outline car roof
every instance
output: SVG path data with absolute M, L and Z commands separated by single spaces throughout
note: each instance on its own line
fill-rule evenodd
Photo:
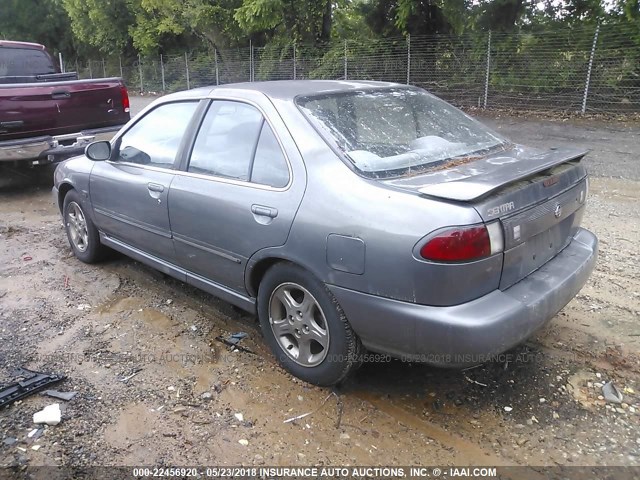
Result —
M 27 42 L 1 40 L 0 41 L 0 47 L 5 48 L 26 48 L 40 50 L 45 50 L 45 46 L 40 44 Z
M 230 90 L 237 92 L 258 92 L 275 99 L 292 100 L 297 97 L 320 94 L 394 87 L 401 87 L 401 84 L 386 82 L 350 80 L 281 80 L 274 81 L 236 83 L 214 86 L 202 87 L 190 90 L 179 92 L 166 96 L 165 99 L 192 98 L 196 97 L 203 98 L 215 96 L 216 92 Z

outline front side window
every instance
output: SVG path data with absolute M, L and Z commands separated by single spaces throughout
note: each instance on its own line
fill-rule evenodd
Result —
M 120 138 L 117 161 L 166 168 L 174 168 L 174 163 L 185 131 L 199 103 L 192 101 L 190 102 L 179 102 L 164 104 L 150 111 Z
M 386 88 L 374 90 L 343 92 L 299 98 L 297 102 L 304 114 L 324 132 L 360 171 L 376 176 L 397 175 L 412 169 L 427 168 L 450 159 L 466 156 L 505 145 L 505 139 L 449 104 L 419 89 L 403 88 Z
M 195 141 L 188 168 L 189 172 L 233 179 L 277 187 L 283 187 L 288 183 L 289 173 L 285 157 L 273 132 L 258 109 L 250 105 L 232 101 L 214 101 L 206 114 Z

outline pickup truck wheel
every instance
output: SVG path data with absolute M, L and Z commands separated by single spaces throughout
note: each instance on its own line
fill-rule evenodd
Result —
M 63 220 L 68 239 L 74 254 L 81 261 L 87 263 L 93 263 L 103 258 L 105 251 L 105 247 L 100 243 L 98 231 L 91 219 L 85 212 L 80 195 L 74 190 L 70 190 L 65 196 L 63 204 Z
M 313 384 L 323 386 L 335 385 L 343 380 L 360 365 L 362 347 L 359 339 L 349 324 L 347 319 L 336 300 L 324 284 L 303 269 L 289 263 L 280 263 L 269 269 L 260 283 L 258 295 L 258 314 L 264 336 L 280 365 L 296 377 Z

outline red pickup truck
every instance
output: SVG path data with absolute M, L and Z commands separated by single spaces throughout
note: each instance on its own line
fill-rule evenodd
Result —
M 53 58 L 41 44 L 0 40 L 0 165 L 5 165 L 9 162 L 16 165 L 40 165 L 59 161 L 74 155 L 81 154 L 88 143 L 98 140 L 109 140 L 130 118 L 128 92 L 121 78 L 107 78 L 78 81 L 76 73 L 61 73 Z

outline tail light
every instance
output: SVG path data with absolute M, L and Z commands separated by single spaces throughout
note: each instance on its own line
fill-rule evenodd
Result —
M 120 89 L 122 106 L 125 113 L 129 113 L 130 111 L 130 104 L 129 97 L 127 89 L 125 85 L 121 85 Z
M 504 244 L 502 230 L 498 221 L 487 225 L 478 225 L 454 227 L 450 227 L 437 231 L 434 235 L 429 237 L 427 242 L 419 248 L 419 252 L 421 257 L 427 260 L 442 262 L 466 262 L 481 259 L 503 251 Z

